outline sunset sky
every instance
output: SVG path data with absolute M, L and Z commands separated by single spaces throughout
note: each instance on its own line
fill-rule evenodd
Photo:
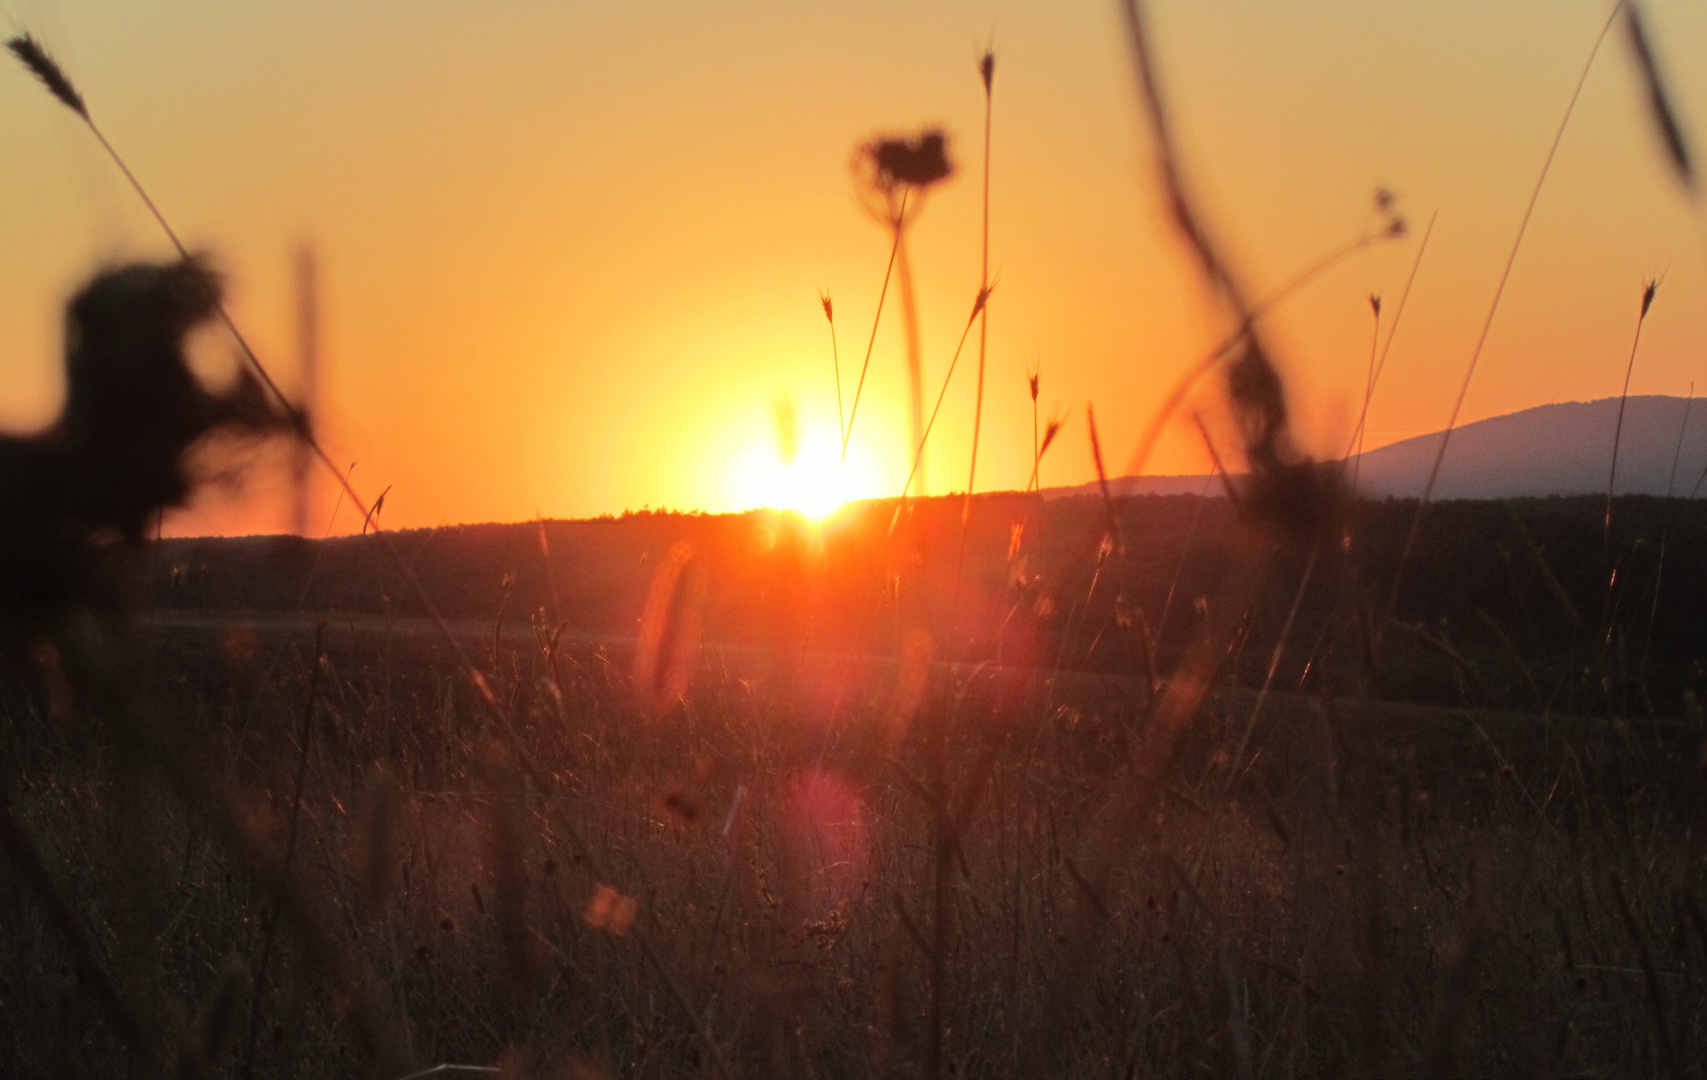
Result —
M 845 395 L 851 398 L 888 252 L 887 236 L 858 203 L 849 163 L 861 139 L 943 125 L 960 171 L 930 197 L 912 233 L 928 396 L 934 398 L 978 287 L 983 49 L 996 52 L 991 224 L 993 272 L 981 489 L 1022 487 L 1031 466 L 1032 414 L 1024 374 L 1042 369 L 1041 411 L 1070 417 L 1041 471 L 1045 485 L 1092 478 L 1083 407 L 1091 402 L 1117 472 L 1159 399 L 1217 332 L 1197 280 L 1162 215 L 1117 7 L 1111 0 L 695 3 L 635 0 L 451 3 L 0 0 L 0 30 L 39 38 L 79 84 L 92 113 L 190 244 L 212 252 L 229 279 L 235 315 L 283 383 L 294 379 L 292 251 L 311 242 L 323 269 L 324 441 L 369 497 L 387 486 L 387 526 L 614 514 L 633 507 L 732 510 L 829 483 L 839 422 L 821 288 L 834 297 Z M 1260 294 L 1371 223 L 1375 187 L 1396 190 L 1413 234 L 1347 262 L 1284 307 L 1271 320 L 1303 438 L 1318 452 L 1338 452 L 1353 422 L 1369 354 L 1372 291 L 1393 311 L 1430 213 L 1439 221 L 1371 414 L 1372 445 L 1439 428 L 1445 422 L 1537 171 L 1609 4 L 1605 0 L 1159 1 L 1151 5 L 1160 61 L 1193 188 L 1253 293 Z M 1544 403 L 1618 394 L 1644 281 L 1660 277 L 1631 392 L 1707 395 L 1707 228 L 1700 208 L 1665 170 L 1621 34 L 1603 48 L 1563 142 L 1464 410 L 1467 421 Z M 50 422 L 59 404 L 60 309 L 69 292 L 103 262 L 168 254 L 164 238 L 78 121 L 11 63 L 0 72 L 0 425 L 16 431 Z M 893 294 L 876 344 L 841 494 L 896 494 L 906 474 L 906 364 Z M 1652 0 L 1643 7 L 1688 139 L 1707 154 L 1707 6 Z M 932 493 L 965 488 L 977 360 L 975 334 L 950 387 L 928 459 Z M 209 508 L 175 522 L 177 531 L 280 529 L 286 516 L 266 506 Z M 803 462 L 824 461 L 823 473 L 786 478 L 778 456 L 778 407 L 797 416 Z M 1191 428 L 1177 427 L 1147 471 L 1198 472 L 1205 461 Z

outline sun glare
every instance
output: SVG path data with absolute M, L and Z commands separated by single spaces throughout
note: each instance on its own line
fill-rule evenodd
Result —
M 847 463 L 841 463 L 840 443 L 835 433 L 818 426 L 809 426 L 801 433 L 792 461 L 786 461 L 775 437 L 756 438 L 735 461 L 730 483 L 735 504 L 743 509 L 760 507 L 796 511 L 810 519 L 822 519 L 850 499 L 868 496 L 876 491 L 876 478 L 857 445 L 851 447 Z

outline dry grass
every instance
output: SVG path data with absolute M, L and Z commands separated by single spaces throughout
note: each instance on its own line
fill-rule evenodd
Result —
M 324 940 L 304 937 L 266 882 L 203 817 L 104 753 L 72 754 L 44 734 L 45 718 L 11 701 L 4 734 L 15 777 L 10 828 L 38 853 L 44 882 L 9 877 L 3 904 L 9 1073 L 124 1069 L 123 999 L 153 1003 L 159 1068 L 280 1075 L 354 1070 L 380 1076 L 378 1049 L 350 1016 L 353 971 L 370 972 L 369 1006 L 399 1041 L 393 1066 L 518 1061 L 605 1076 L 760 1075 L 863 1076 L 920 1070 L 933 1052 L 927 1008 L 937 986 L 942 1071 L 991 1076 L 1494 1074 L 1695 1075 L 1707 1011 L 1699 777 L 1702 732 L 1693 724 L 1554 720 L 1274 695 L 1252 735 L 1254 765 L 1230 776 L 1229 747 L 1252 711 L 1248 692 L 1217 694 L 1154 781 L 1161 790 L 1097 885 L 1096 949 L 1079 951 L 1106 803 L 1131 787 L 1127 752 L 1145 737 L 1143 705 L 1096 689 L 1050 696 L 939 668 L 912 736 L 882 757 L 883 688 L 849 723 L 825 730 L 784 714 L 734 672 L 705 671 L 688 707 L 659 724 L 636 723 L 625 680 L 594 651 L 565 651 L 554 676 L 537 649 L 504 654 L 519 687 L 512 718 L 534 759 L 518 770 L 474 699 L 430 655 L 332 633 L 320 686 L 305 654 L 291 683 L 218 700 L 211 686 L 254 676 L 203 640 L 184 639 L 157 686 L 195 763 L 245 795 L 252 831 L 296 851 L 292 871 L 325 907 Z M 315 742 L 297 746 L 310 691 L 320 697 Z M 312 947 L 344 952 L 335 973 Z

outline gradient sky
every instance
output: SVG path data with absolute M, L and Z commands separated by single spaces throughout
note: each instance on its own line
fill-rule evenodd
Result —
M 293 371 L 291 252 L 311 241 L 323 267 L 326 443 L 369 496 L 387 486 L 390 527 L 618 512 L 643 505 L 726 510 L 764 501 L 780 399 L 793 403 L 808 449 L 836 440 L 836 399 L 820 287 L 836 301 L 844 379 L 852 390 L 888 252 L 886 235 L 857 204 L 848 164 L 860 139 L 943 124 L 961 172 L 930 199 L 913 232 L 928 391 L 934 397 L 978 285 L 980 51 L 996 50 L 991 312 L 981 489 L 1023 486 L 1030 466 L 1032 419 L 1024 372 L 1042 367 L 1042 408 L 1070 415 L 1042 470 L 1046 485 L 1091 479 L 1083 405 L 1094 402 L 1108 457 L 1124 463 L 1154 406 L 1216 331 L 1196 279 L 1160 213 L 1123 36 L 1113 0 L 886 2 L 300 2 L 287 5 L 0 0 L 0 29 L 34 33 L 69 70 L 96 117 L 183 235 L 229 274 L 234 313 L 283 382 Z M 1393 309 L 1429 214 L 1439 220 L 1370 418 L 1372 444 L 1440 428 L 1447 417 L 1531 186 L 1608 4 L 1602 0 L 1177 1 L 1152 4 L 1158 50 L 1191 181 L 1254 294 L 1366 227 L 1377 184 L 1397 190 L 1414 234 L 1344 264 L 1278 312 L 1272 322 L 1302 435 L 1319 452 L 1343 447 L 1369 357 L 1371 291 Z M 1707 226 L 1662 165 L 1621 35 L 1597 59 L 1533 221 L 1461 419 L 1618 393 L 1643 282 L 1663 278 L 1635 371 L 1632 393 L 1707 393 Z M 12 64 L 0 82 L 0 424 L 17 431 L 49 422 L 59 406 L 60 307 L 101 262 L 167 254 L 163 239 L 78 122 Z M 895 493 L 906 473 L 905 365 L 897 307 L 886 309 L 854 438 L 854 494 Z M 1707 7 L 1650 0 L 1645 11 L 1688 138 L 1707 154 Z M 964 488 L 977 358 L 963 357 L 932 441 L 931 491 Z M 175 530 L 278 528 L 279 509 L 222 507 L 179 519 Z M 1197 471 L 1205 462 L 1191 429 L 1176 428 L 1148 471 Z

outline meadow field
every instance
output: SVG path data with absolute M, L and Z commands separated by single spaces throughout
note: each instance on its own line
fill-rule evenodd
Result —
M 496 708 L 468 683 L 434 624 L 400 598 L 372 538 L 179 541 L 162 546 L 127 685 L 98 691 L 128 719 L 93 721 L 77 680 L 7 697 L 6 1058 L 15 1074 L 402 1075 L 444 1063 L 539 1075 L 1698 1075 L 1707 987 L 1700 815 L 1704 758 L 1697 572 L 1656 584 L 1649 558 L 1669 528 L 1672 566 L 1698 567 L 1705 530 L 1699 506 L 1654 499 L 1618 506 L 1634 571 L 1610 633 L 1570 624 L 1600 602 L 1598 501 L 1442 505 L 1374 666 L 1346 596 L 1389 573 L 1408 504 L 1367 504 L 1361 545 L 1310 590 L 1286 629 L 1302 566 L 1281 564 L 1240 615 L 1238 639 L 1163 767 L 1144 766 L 1167 688 L 1220 602 L 1238 520 L 1226 498 L 1136 497 L 1117 504 L 1125 548 L 1094 583 L 1105 506 L 1094 498 L 1047 504 L 1032 520 L 1031 581 L 1016 582 L 1005 523 L 1032 499 L 993 500 L 968 562 L 966 616 L 985 630 L 942 652 L 895 637 L 904 595 L 873 601 L 864 647 L 832 619 L 871 581 L 890 504 L 792 551 L 757 532 L 810 526 L 771 515 L 663 515 L 403 534 L 452 631 L 490 680 Z M 634 678 L 655 565 L 684 539 L 705 552 L 704 614 L 685 693 L 661 707 Z M 922 552 L 958 529 L 959 500 L 917 502 Z M 983 601 L 1009 617 L 1001 656 Z M 1149 635 L 1172 590 L 1180 619 Z M 953 577 L 946 557 L 920 579 Z

